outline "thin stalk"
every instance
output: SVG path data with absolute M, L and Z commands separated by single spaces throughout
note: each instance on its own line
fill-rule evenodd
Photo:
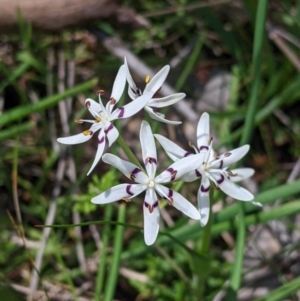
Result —
M 119 265 L 122 251 L 124 226 L 123 225 L 119 225 L 116 227 L 114 239 L 115 238 L 113 250 L 113 255 L 107 282 L 104 297 L 104 301 L 109 301 L 113 300 L 114 295 L 118 277 L 119 269 Z M 118 223 L 125 223 L 125 219 L 126 207 L 124 203 L 119 206 L 118 211 L 118 217 L 117 219 Z
M 110 203 L 105 207 L 104 220 L 104 225 L 102 233 L 102 241 L 101 252 L 99 258 L 98 269 L 96 283 L 95 296 L 94 300 L 99 301 L 102 292 L 107 264 L 106 263 L 107 253 L 107 249 L 109 238 L 110 226 L 112 225 L 108 222 L 112 219 L 111 218 L 113 211 L 113 207 Z
M 136 157 L 130 149 L 122 137 L 121 138 L 120 134 L 117 140 L 117 141 L 127 156 L 130 162 L 136 165 L 142 170 L 144 171 L 144 169 L 141 165 L 137 158 Z

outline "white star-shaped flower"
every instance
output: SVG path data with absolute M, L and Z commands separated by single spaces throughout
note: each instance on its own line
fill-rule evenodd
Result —
M 161 78 L 163 83 L 168 75 L 170 68 L 168 64 L 160 70 L 151 80 L 149 76 L 146 77 L 146 85 L 144 91 L 137 87 L 132 78 L 127 64 L 127 60 L 125 58 L 125 64 L 127 71 L 127 80 L 129 85 L 128 88 L 128 93 L 129 97 L 133 100 L 142 95 L 147 93 L 155 87 L 157 88 L 156 92 L 161 88 L 161 84 L 158 88 L 157 82 L 161 82 Z M 181 124 L 181 121 L 173 121 L 165 119 L 165 115 L 161 113 L 155 111 L 155 109 L 163 108 L 164 107 L 169 106 L 179 101 L 185 97 L 185 93 L 177 93 L 161 98 L 152 98 L 148 101 L 146 106 L 143 108 L 147 111 L 151 118 L 165 123 L 172 124 Z
M 126 105 L 118 108 L 113 111 L 114 106 L 120 99 L 124 90 L 126 82 L 126 74 L 127 70 L 125 65 L 123 64 L 120 68 L 114 82 L 110 100 L 106 103 L 106 108 L 103 104 L 101 98 L 101 90 L 99 94 L 99 103 L 91 99 L 86 99 L 85 106 L 95 119 L 93 120 L 76 119 L 75 122 L 80 123 L 86 122 L 92 124 L 89 129 L 79 134 L 68 137 L 58 138 L 57 141 L 61 143 L 70 145 L 82 143 L 88 141 L 99 129 L 97 151 L 92 165 L 87 174 L 88 176 L 101 158 L 106 144 L 106 138 L 108 141 L 108 145 L 111 146 L 119 136 L 119 132 L 111 122 L 117 119 L 122 119 L 130 117 L 140 111 L 152 97 L 159 87 L 163 84 L 164 78 L 158 78 L 156 85 L 152 85 L 152 89 L 148 89 L 147 93 L 137 98 L 133 101 Z
M 199 188 L 197 197 L 200 214 L 200 222 L 202 226 L 206 225 L 209 219 L 210 203 L 209 194 L 210 184 L 210 180 L 225 193 L 233 198 L 243 201 L 252 201 L 254 197 L 249 191 L 233 183 L 250 177 L 254 174 L 254 170 L 251 168 L 241 168 L 230 170 L 228 170 L 228 167 L 242 158 L 249 150 L 249 145 L 245 145 L 228 152 L 220 156 L 216 157 L 212 148 L 212 140 L 209 129 L 209 116 L 207 113 L 203 113 L 199 121 L 197 129 L 197 148 L 193 146 L 196 154 L 191 153 L 186 151 L 168 139 L 158 134 L 154 135 L 158 140 L 170 158 L 175 161 L 185 157 L 192 157 L 199 153 L 205 154 L 195 166 L 194 171 L 187 174 L 182 177 L 182 180 L 188 182 L 193 181 L 198 178 L 201 178 L 201 184 Z M 259 203 L 251 202 L 256 205 L 260 205 Z
M 128 201 L 134 197 L 145 191 L 145 196 L 143 204 L 144 220 L 144 237 L 146 245 L 150 245 L 155 242 L 159 229 L 159 210 L 157 193 L 170 204 L 191 218 L 196 220 L 200 219 L 200 215 L 197 209 L 179 193 L 162 185 L 173 181 L 190 171 L 192 171 L 195 164 L 201 160 L 204 154 L 199 154 L 192 157 L 182 159 L 177 161 L 164 171 L 160 175 L 156 176 L 157 162 L 157 156 L 154 138 L 149 124 L 143 120 L 140 131 L 140 137 L 143 161 L 145 166 L 146 172 L 142 170 L 133 163 L 123 160 L 112 154 L 105 154 L 102 160 L 120 170 L 123 174 L 134 182 L 134 184 L 121 184 L 113 187 L 90 200 L 96 204 L 104 204 L 113 202 L 121 199 Z

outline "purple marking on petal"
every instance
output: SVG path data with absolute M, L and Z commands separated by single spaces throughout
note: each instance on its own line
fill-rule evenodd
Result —
M 172 181 L 176 178 L 177 172 L 177 170 L 175 170 L 172 168 L 168 168 L 167 171 L 170 172 L 171 176 L 171 181 Z
M 219 164 L 219 165 L 220 170 L 223 166 L 223 160 L 221 160 Z
M 204 150 L 209 150 L 208 146 L 200 146 L 199 149 L 199 151 L 203 150 L 206 149 Z
M 193 153 L 187 152 L 184 154 L 184 157 L 186 157 L 192 154 Z
M 98 144 L 102 144 L 104 141 L 105 137 L 103 136 L 99 139 L 98 137 Z
M 170 198 L 173 197 L 173 190 L 169 189 L 168 194 L 169 199 Z
M 147 157 L 144 163 L 145 165 L 146 166 L 149 162 L 150 164 L 155 163 L 153 164 L 157 165 L 157 160 L 155 158 L 151 157 Z
M 133 181 L 135 181 L 135 175 L 141 171 L 139 168 L 136 168 L 130 173 L 129 178 Z
M 209 185 L 208 188 L 205 188 L 202 184 L 200 188 L 201 192 L 203 192 L 204 193 L 209 191 L 210 187 Z
M 104 130 L 105 134 L 108 134 L 109 131 L 113 129 L 113 127 L 114 127 L 112 123 L 111 123 L 108 128 Z
M 130 196 L 134 195 L 130 190 L 130 189 L 132 185 L 128 185 L 127 184 L 126 189 L 127 194 L 132 195 Z
M 153 209 L 154 208 L 158 207 L 158 203 L 159 204 L 157 200 L 153 205 Z
M 154 208 L 158 207 L 158 201 L 157 201 L 152 205 L 151 205 L 145 201 L 144 200 L 144 204 L 147 209 L 148 209 L 149 213 L 152 213 L 154 209 Z
M 224 177 L 221 173 L 221 177 L 218 181 L 217 179 L 217 182 L 219 185 L 224 181 Z
M 195 173 L 198 178 L 202 176 L 200 172 L 199 172 L 196 168 Z
M 91 102 L 90 101 L 86 101 L 85 106 L 88 110 L 91 105 Z
M 125 110 L 124 107 L 120 107 L 119 110 L 120 111 L 118 115 L 119 118 L 123 117 L 124 115 Z

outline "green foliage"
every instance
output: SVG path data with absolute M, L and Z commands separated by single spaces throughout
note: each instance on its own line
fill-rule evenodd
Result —
M 94 174 L 93 173 L 91 181 L 87 184 L 87 190 L 85 194 L 78 195 L 76 198 L 76 201 L 73 206 L 74 210 L 85 214 L 89 214 L 95 211 L 97 207 L 97 206 L 90 201 L 93 197 L 108 189 L 113 186 L 117 185 L 118 181 L 117 178 L 117 174 L 115 170 L 111 169 L 105 173 L 100 177 Z

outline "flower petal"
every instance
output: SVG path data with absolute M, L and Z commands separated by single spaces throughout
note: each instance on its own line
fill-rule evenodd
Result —
M 110 101 L 108 102 L 107 111 L 109 114 L 111 113 L 114 106 L 120 99 L 123 93 L 125 86 L 126 82 L 126 78 L 127 70 L 125 65 L 122 65 L 119 69 L 113 85 Z
M 247 190 L 237 185 L 233 182 L 227 178 L 227 174 L 223 175 L 223 174 L 219 172 L 215 172 L 215 173 L 210 172 L 210 176 L 215 180 L 215 182 L 221 190 L 229 196 L 238 200 L 245 201 L 249 201 L 253 200 L 254 196 Z
M 235 169 L 228 171 L 227 172 L 227 173 L 230 177 L 231 181 L 235 182 L 242 181 L 252 176 L 255 172 L 255 170 L 251 168 L 237 168 L 239 169 Z
M 85 100 L 85 107 L 87 108 L 94 118 L 95 118 L 99 117 L 100 111 L 101 113 L 104 109 L 101 99 L 100 94 L 99 95 L 99 103 L 90 98 L 89 98 Z
M 152 189 L 147 189 L 144 201 L 143 209 L 144 219 L 144 239 L 146 244 L 148 245 L 152 245 L 155 241 L 157 237 L 159 230 L 159 222 L 160 216 L 159 211 L 158 200 L 155 191 Z
M 198 150 L 200 151 L 209 149 L 210 135 L 209 115 L 209 114 L 205 112 L 201 115 L 197 128 L 197 142 Z
M 126 57 L 124 60 L 124 63 L 126 67 L 127 72 L 126 74 L 128 85 L 128 91 L 129 97 L 133 100 L 139 96 L 137 93 L 138 89 L 136 85 L 131 76 L 127 62 Z
M 154 134 L 155 137 L 159 142 L 167 154 L 173 161 L 177 161 L 182 158 L 193 154 L 186 151 L 173 142 L 167 138 L 159 134 Z
M 210 183 L 209 179 L 205 176 L 203 176 L 201 182 L 197 195 L 198 206 L 200 214 L 200 225 L 204 227 L 207 223 L 209 219 L 210 209 L 210 200 L 209 195 Z
M 146 86 L 143 93 L 144 94 L 145 94 L 152 91 L 153 95 L 160 89 L 164 82 L 169 72 L 170 68 L 170 66 L 168 65 L 166 65 L 154 76 Z
M 106 142 L 104 130 L 102 128 L 98 136 L 98 145 L 95 157 L 92 165 L 87 174 L 88 175 L 89 175 L 101 158 L 104 151 L 105 146 Z
M 151 107 L 160 108 L 172 105 L 177 102 L 184 98 L 187 95 L 184 93 L 177 93 L 165 97 L 159 98 L 153 98 L 149 101 L 147 105 Z
M 157 165 L 157 155 L 155 143 L 151 128 L 148 122 L 144 121 L 143 121 L 141 125 L 140 132 L 140 142 L 141 144 L 143 161 L 148 174 L 151 179 L 155 176 Z
M 189 217 L 193 219 L 199 220 L 200 219 L 200 215 L 197 209 L 194 205 L 193 205 L 179 193 L 162 185 L 157 184 L 156 187 L 157 191 L 163 198 L 167 198 L 168 204 L 173 206 L 180 211 Z
M 119 133 L 115 126 L 112 123 L 108 122 L 107 123 L 105 126 L 104 131 L 108 140 L 109 146 L 110 146 L 115 142 L 119 135 Z
M 194 170 L 195 166 L 199 166 L 202 164 L 205 154 L 206 153 L 201 153 L 192 155 L 189 156 L 181 159 L 172 164 L 170 167 L 155 178 L 156 183 L 167 183 L 173 181 Z
M 245 154 L 249 151 L 250 147 L 249 145 L 244 145 L 231 151 L 227 152 L 224 154 L 211 161 L 211 168 L 221 168 L 221 169 L 229 166 L 241 159 L 241 158 L 245 156 Z
M 151 98 L 154 95 L 151 93 L 146 93 L 148 94 L 144 94 L 141 96 L 132 101 L 128 104 L 122 107 L 116 109 L 110 116 L 109 120 L 111 121 L 117 119 L 121 119 L 130 117 L 138 112 L 143 108 L 144 108 L 147 103 Z
M 91 202 L 95 204 L 105 204 L 114 202 L 120 200 L 124 198 L 129 199 L 139 194 L 143 191 L 146 190 L 139 184 L 121 184 L 113 187 L 109 189 L 97 196 L 91 199 Z
M 147 106 L 144 107 L 144 108 L 148 113 L 151 118 L 155 120 L 169 124 L 177 125 L 183 123 L 180 121 L 173 121 L 165 119 L 165 115 L 158 112 L 155 112 L 151 107 Z
M 67 137 L 62 137 L 57 139 L 58 142 L 63 144 L 70 145 L 78 144 L 83 143 L 89 140 L 90 140 L 94 133 L 93 131 L 87 130 L 82 133 L 75 135 Z
M 132 163 L 124 160 L 112 154 L 108 153 L 104 154 L 102 159 L 103 161 L 104 162 L 113 166 L 119 170 L 127 177 L 133 181 L 139 183 L 144 184 L 148 182 L 148 176 L 135 165 Z

